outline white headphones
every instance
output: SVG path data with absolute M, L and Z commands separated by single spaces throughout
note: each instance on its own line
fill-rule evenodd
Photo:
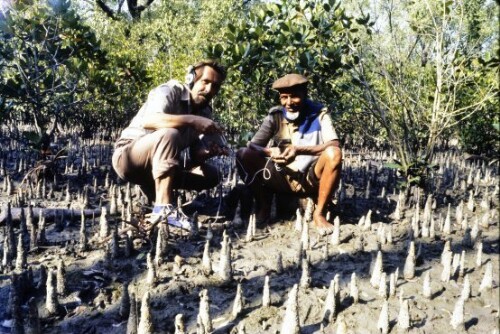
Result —
M 196 76 L 196 69 L 194 66 L 190 65 L 187 70 L 187 72 L 185 78 L 185 82 L 191 90 L 193 88 Z

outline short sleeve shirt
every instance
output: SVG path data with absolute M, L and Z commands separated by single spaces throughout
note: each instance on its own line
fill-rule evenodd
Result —
M 123 130 L 119 139 L 124 139 L 131 140 L 139 138 L 149 133 L 153 132 L 153 130 L 148 130 L 144 128 L 144 120 L 145 116 L 156 113 L 160 113 L 176 115 L 192 114 L 191 102 L 189 89 L 186 86 L 175 80 L 171 80 L 159 86 L 150 91 L 146 101 L 131 121 L 128 127 Z M 196 114 L 204 117 L 211 118 L 212 114 L 212 109 L 208 106 Z

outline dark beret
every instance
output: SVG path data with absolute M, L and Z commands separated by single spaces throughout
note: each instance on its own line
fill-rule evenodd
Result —
M 284 89 L 298 85 L 306 84 L 308 83 L 308 79 L 304 76 L 299 74 L 288 74 L 278 79 L 273 83 L 272 88 L 276 90 Z

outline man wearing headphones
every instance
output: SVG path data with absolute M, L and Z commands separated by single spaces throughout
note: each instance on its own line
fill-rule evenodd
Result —
M 270 214 L 270 206 L 272 193 L 296 194 L 302 197 L 311 197 L 315 198 L 316 205 L 313 215 L 313 224 L 320 233 L 332 233 L 333 227 L 325 218 L 327 206 L 335 189 L 339 185 L 342 155 L 339 145 L 339 141 L 327 109 L 320 104 L 314 102 L 307 98 L 307 78 L 298 74 L 288 74 L 273 83 L 272 88 L 279 92 L 280 105 L 271 109 L 258 130 L 248 145 L 237 152 L 237 159 L 239 171 L 242 178 L 252 190 L 256 199 L 258 209 L 256 220 L 261 226 L 268 222 Z
M 209 103 L 218 92 L 226 76 L 226 69 L 214 60 L 201 61 L 188 69 L 185 85 L 173 79 L 153 89 L 149 94 L 145 103 L 122 133 L 115 145 L 115 149 L 112 159 L 113 167 L 120 178 L 139 185 L 150 201 L 154 201 L 154 208 L 148 222 L 154 223 L 164 220 L 171 225 L 189 229 L 189 222 L 174 211 L 173 189 L 186 189 L 201 190 L 216 186 L 220 181 L 217 168 L 204 162 L 213 156 L 227 154 L 226 149 L 217 141 L 199 140 L 203 137 L 215 137 L 223 132 L 221 126 L 211 119 L 212 111 Z

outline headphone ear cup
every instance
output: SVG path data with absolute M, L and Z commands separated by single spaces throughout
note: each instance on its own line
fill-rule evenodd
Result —
M 189 87 L 191 89 L 193 87 L 196 74 L 195 69 L 193 66 L 189 66 L 185 77 L 185 82 Z

